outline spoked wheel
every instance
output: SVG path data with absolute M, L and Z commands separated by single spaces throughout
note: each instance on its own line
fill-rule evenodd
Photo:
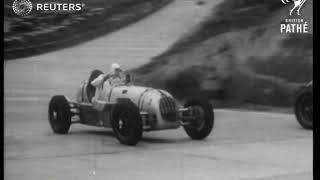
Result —
M 69 130 L 71 123 L 71 113 L 69 104 L 65 96 L 60 95 L 58 96 L 53 96 L 49 104 L 48 116 L 50 125 L 54 133 L 61 134 L 67 134 Z
M 197 105 L 191 107 L 192 114 L 194 118 L 194 119 L 195 120 L 190 122 L 190 126 L 199 131 L 204 128 L 205 124 L 205 119 L 204 121 L 205 116 L 205 112 L 203 108 L 201 106 Z
M 200 100 L 191 100 L 186 103 L 184 107 L 189 108 L 190 112 L 189 116 L 191 116 L 192 120 L 190 120 L 188 124 L 184 126 L 184 128 L 186 132 L 192 139 L 201 140 L 207 137 L 211 132 L 213 128 L 214 124 L 214 114 L 212 105 L 209 102 Z
M 303 128 L 308 129 L 313 129 L 313 94 L 311 91 L 307 90 L 303 92 L 298 96 L 298 97 L 295 104 L 295 114 L 298 121 Z
M 142 122 L 138 108 L 131 104 L 118 104 L 113 111 L 113 117 L 111 121 L 112 127 L 113 130 L 117 138 L 122 144 L 129 145 L 136 145 L 138 142 L 142 137 L 143 130 L 142 126 Z

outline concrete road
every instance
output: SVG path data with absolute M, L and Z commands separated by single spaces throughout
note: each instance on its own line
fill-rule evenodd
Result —
M 142 141 L 135 147 L 130 147 L 119 144 L 111 130 L 80 125 L 76 124 L 72 126 L 69 135 L 56 135 L 52 133 L 47 118 L 47 101 L 44 97 L 34 101 L 29 101 L 14 99 L 6 101 L 5 114 L 5 179 L 30 179 L 34 180 L 47 179 L 122 179 L 170 179 L 174 180 L 179 179 L 217 179 L 221 180 L 230 179 L 242 180 L 260 179 L 303 180 L 312 179 L 312 163 L 313 157 L 312 132 L 302 129 L 295 120 L 294 116 L 289 114 L 278 114 L 255 112 L 220 110 L 216 110 L 216 122 L 213 133 L 204 141 L 194 141 L 189 138 L 182 129 L 153 132 L 145 133 Z
M 117 60 L 126 68 L 132 68 L 148 62 L 149 58 L 163 51 L 202 20 L 219 1 L 209 1 L 203 6 L 195 5 L 195 1 L 189 0 L 177 0 L 169 6 L 147 18 L 129 27 L 104 37 L 67 49 L 38 56 L 15 60 L 4 63 L 5 69 L 5 115 L 4 119 L 5 131 L 4 147 L 5 155 L 5 179 L 30 179 L 34 180 L 47 179 L 122 179 L 211 179 L 241 179 L 245 180 L 258 179 L 286 179 L 291 180 L 312 179 L 312 136 L 312 132 L 301 129 L 292 114 L 282 114 L 240 111 L 216 110 L 216 122 L 213 133 L 204 141 L 194 141 L 189 139 L 182 129 L 145 133 L 142 141 L 135 147 L 130 147 L 119 144 L 111 130 L 78 125 L 72 126 L 69 135 L 56 135 L 52 133 L 47 120 L 47 107 L 50 97 L 55 94 L 65 94 L 71 97 L 82 80 L 86 80 L 90 71 L 94 68 L 106 70 L 113 60 Z

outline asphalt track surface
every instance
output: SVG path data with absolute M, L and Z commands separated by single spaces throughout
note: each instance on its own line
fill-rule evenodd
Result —
M 170 180 L 183 179 L 198 180 L 202 179 L 267 180 L 298 180 L 312 179 L 313 143 L 312 139 L 313 133 L 301 128 L 292 114 L 270 113 L 247 111 L 215 110 L 215 126 L 211 135 L 205 141 L 195 141 L 190 139 L 182 129 L 153 132 L 145 133 L 142 141 L 135 147 L 130 147 L 119 144 L 111 130 L 80 125 L 76 124 L 72 126 L 68 135 L 54 135 L 50 129 L 47 117 L 47 108 L 50 97 L 55 94 L 65 94 L 72 98 L 75 91 L 81 81 L 87 79 L 90 71 L 94 68 L 107 70 L 113 60 L 120 62 L 124 68 L 132 68 L 147 62 L 149 58 L 158 54 L 167 48 L 182 34 L 181 29 L 189 30 L 209 13 L 209 7 L 215 5 L 219 1 L 210 1 L 204 6 L 196 6 L 194 1 L 178 0 L 166 8 L 131 26 L 114 33 L 72 48 L 37 56 L 5 62 L 5 108 L 4 124 L 5 128 L 4 157 L 5 179 L 59 180 L 64 179 L 142 179 L 165 179 Z

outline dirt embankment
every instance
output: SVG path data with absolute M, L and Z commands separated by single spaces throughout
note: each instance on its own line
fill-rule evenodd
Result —
M 95 38 L 117 30 L 132 23 L 137 21 L 158 10 L 172 1 L 173 0 L 111 0 L 107 1 L 103 0 L 81 0 L 76 3 L 82 2 L 83 4 L 82 10 L 76 12 L 72 11 L 37 11 L 33 10 L 28 16 L 19 16 L 13 13 L 11 5 L 11 1 L 6 0 L 4 12 L 5 16 L 4 39 L 4 43 L 5 47 L 4 51 L 6 60 L 30 56 L 64 48 L 78 44 Z M 41 0 L 35 0 L 33 3 L 44 2 Z M 58 0 L 57 2 L 62 2 Z
M 307 2 L 301 11 L 301 17 L 308 21 L 311 34 L 286 34 L 280 33 L 280 25 L 289 15 L 289 11 L 293 3 L 285 6 L 279 1 L 257 0 L 226 0 L 213 10 L 212 16 L 203 22 L 197 30 L 186 35 L 164 53 L 156 57 L 149 63 L 132 71 L 139 84 L 148 85 L 166 89 L 181 99 L 193 96 L 203 96 L 215 101 L 222 106 L 234 106 L 246 104 L 256 104 L 278 106 L 292 106 L 296 91 L 306 82 L 312 79 L 313 67 L 313 44 L 312 23 L 312 1 Z

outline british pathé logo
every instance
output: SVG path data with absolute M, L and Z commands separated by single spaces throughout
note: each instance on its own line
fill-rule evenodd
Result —
M 297 15 L 300 15 L 300 10 L 304 4 L 305 4 L 306 0 L 281 0 L 283 4 L 287 4 L 291 2 L 295 3 L 293 4 L 295 5 L 291 8 L 290 13 L 291 16 L 294 10 L 298 11 L 297 12 Z
M 288 4 L 293 1 L 294 5 L 290 10 L 289 16 L 293 16 L 295 13 L 292 12 L 296 12 L 297 15 L 296 18 L 288 18 L 284 20 L 285 21 L 281 23 L 280 28 L 281 33 L 307 33 L 309 32 L 308 27 L 308 23 L 305 19 L 301 18 L 299 18 L 300 16 L 300 11 L 303 6 L 306 2 L 308 0 L 282 0 L 280 1 L 284 4 Z

